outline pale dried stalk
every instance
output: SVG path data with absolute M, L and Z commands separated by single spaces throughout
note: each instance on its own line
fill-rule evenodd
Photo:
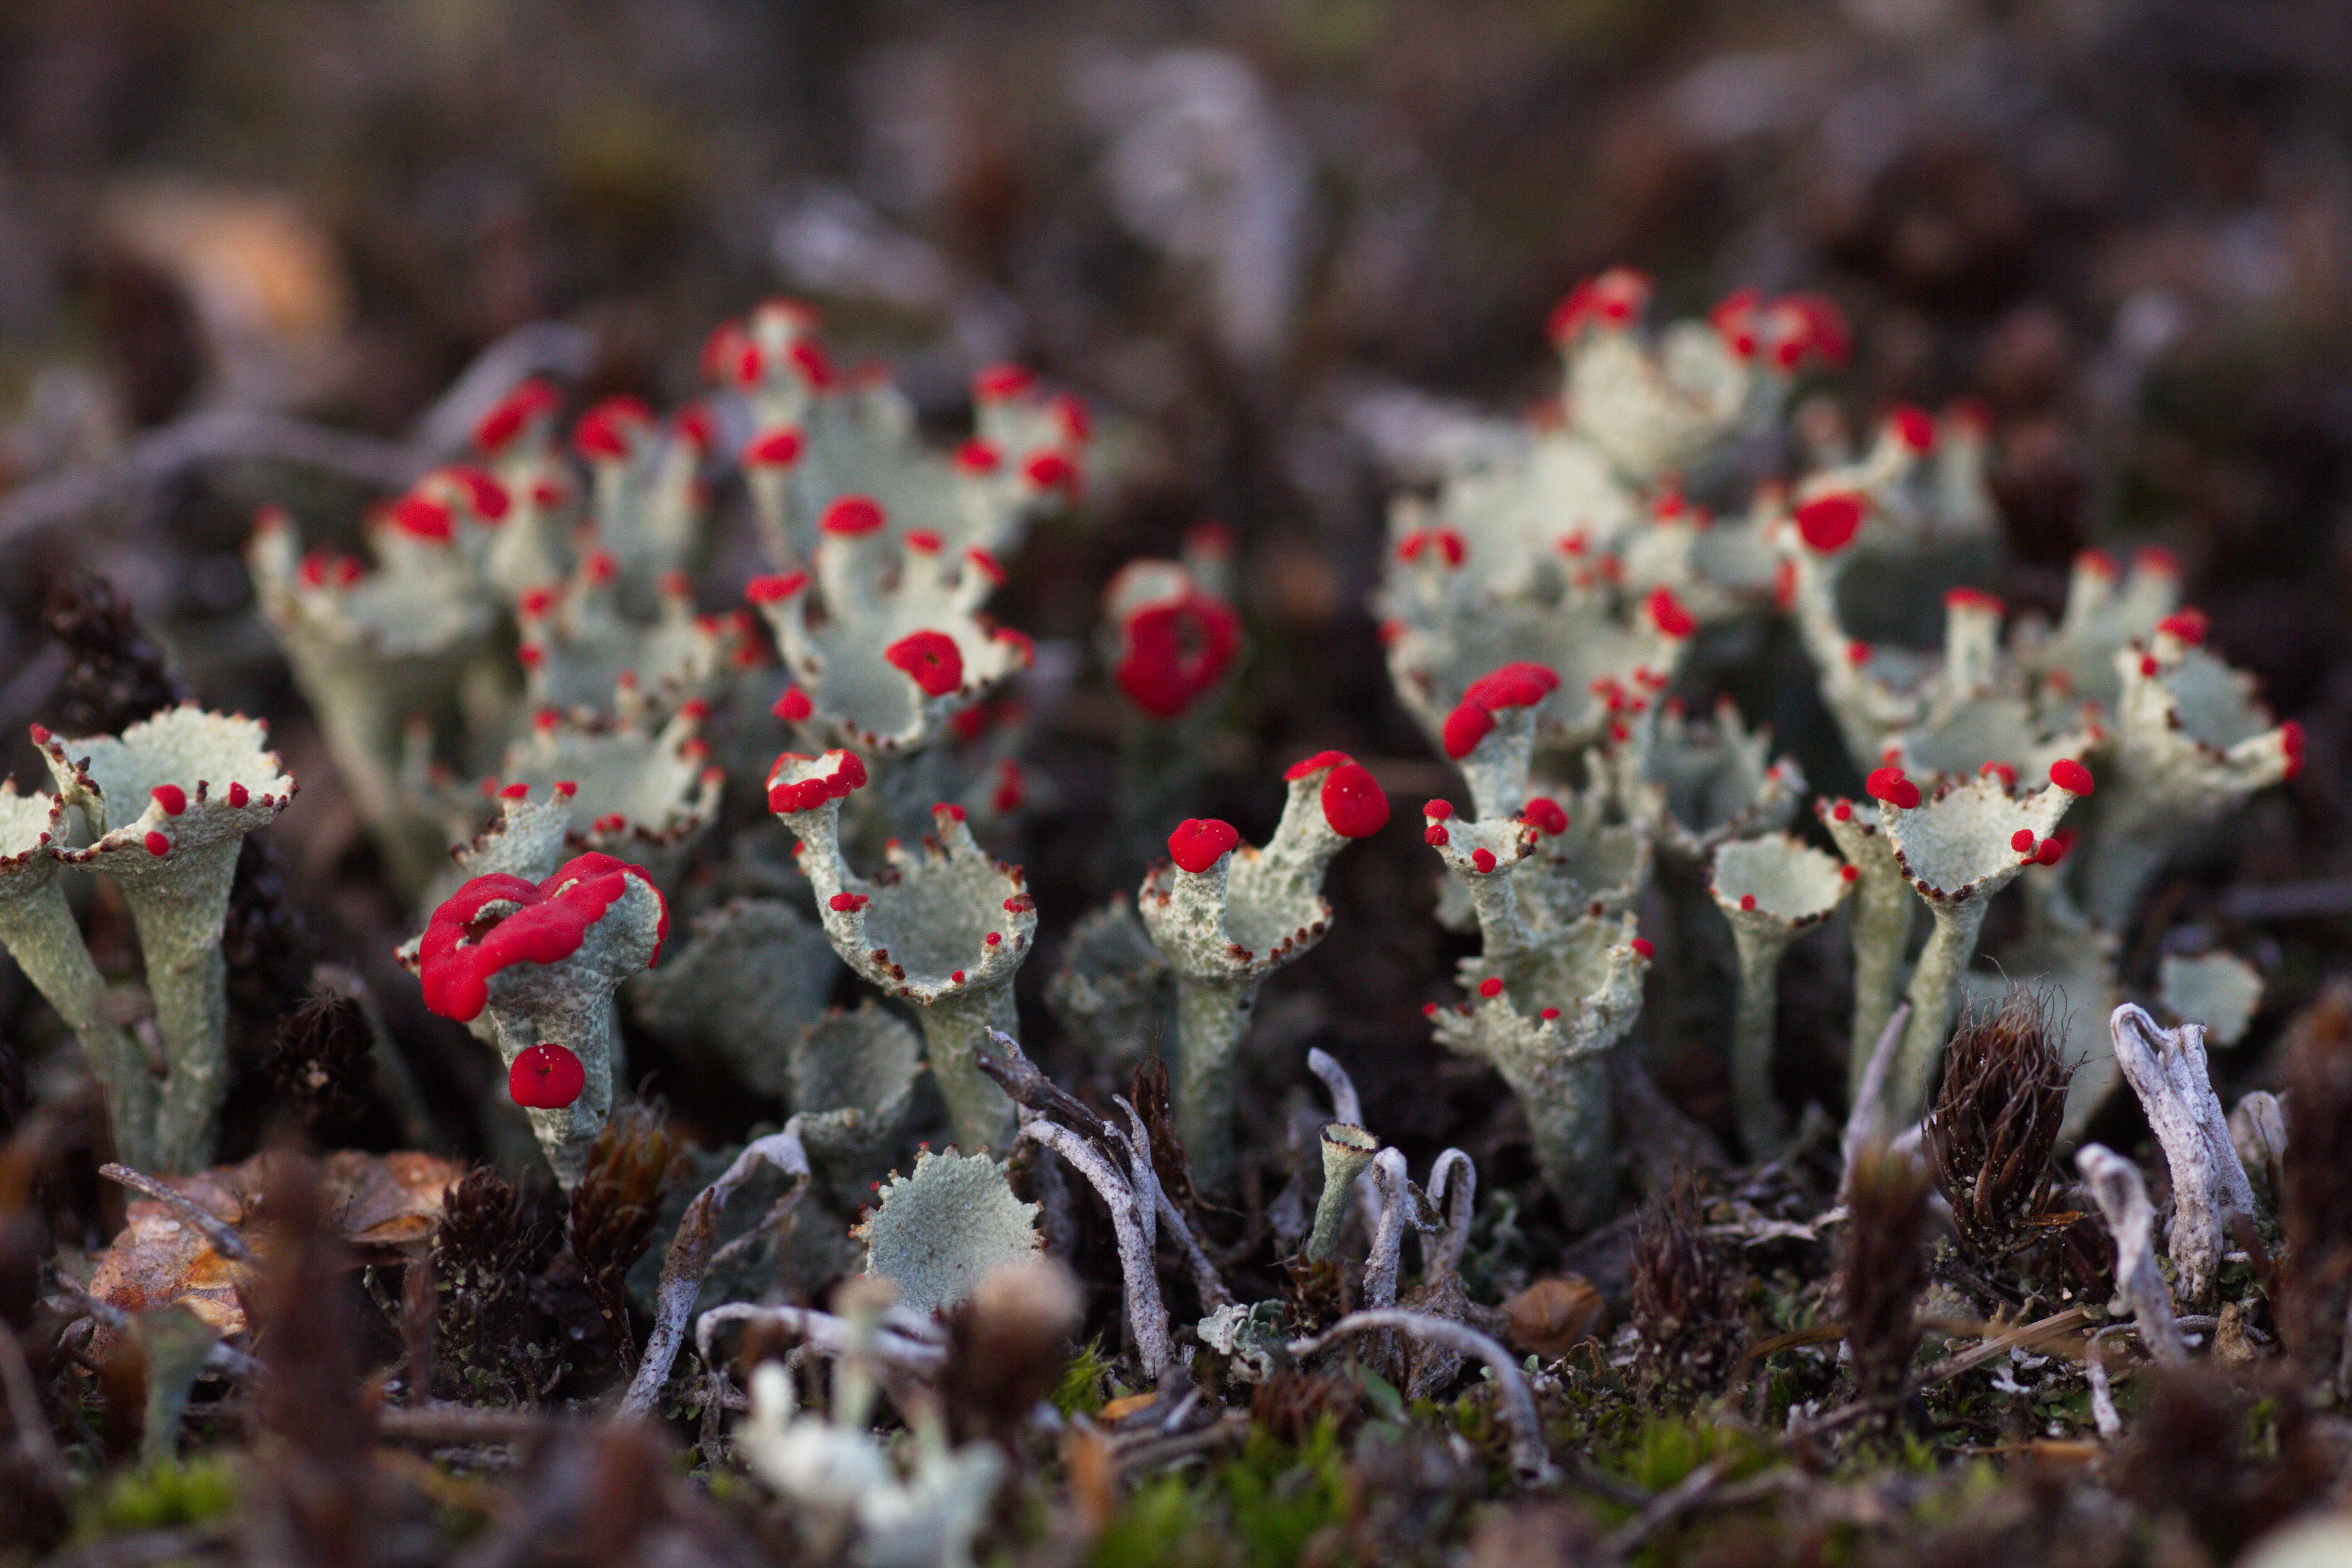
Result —
M 1022 1125 L 1019 1136 L 1052 1150 L 1077 1170 L 1099 1194 L 1112 1217 L 1122 1268 L 1127 1315 L 1145 1375 L 1156 1384 L 1173 1361 L 1168 1313 L 1160 1289 L 1153 1252 L 1155 1205 L 1137 1194 L 1129 1177 L 1087 1139 L 1034 1112 Z
M 2164 1365 L 2180 1365 L 2189 1359 L 2174 1314 L 2170 1294 L 2156 1259 L 2152 1244 L 2153 1211 L 2137 1166 L 2103 1145 L 2085 1144 L 2075 1160 L 2116 1244 L 2116 1277 L 2119 1297 L 2130 1310 L 2142 1341 L 2153 1359 Z
M 1458 1322 L 1417 1312 L 1397 1310 L 1370 1310 L 1349 1314 L 1318 1335 L 1292 1342 L 1287 1347 L 1291 1356 L 1304 1361 L 1342 1338 L 1361 1333 L 1391 1331 L 1418 1341 L 1479 1359 L 1493 1376 L 1501 1396 L 1503 1415 L 1512 1433 L 1511 1456 L 1514 1469 L 1524 1483 L 1537 1484 L 1556 1475 L 1544 1441 L 1538 1414 L 1527 1379 L 1507 1351 L 1493 1338 Z
M 2231 1220 L 2256 1213 L 2253 1194 L 2209 1075 L 2201 1026 L 2190 1023 L 2165 1031 L 2139 1006 L 2126 1002 L 2110 1016 L 2110 1031 L 2118 1065 L 2138 1098 L 2166 1155 L 2175 1194 L 2168 1251 L 2179 1276 L 2183 1297 L 2191 1302 L 2205 1300 L 2214 1286 Z
M 1383 1150 L 1372 1160 L 1372 1174 L 1381 1193 L 1382 1206 L 1363 1275 L 1364 1299 L 1371 1309 L 1383 1310 L 1394 1306 L 1397 1297 L 1403 1232 L 1412 1205 L 1405 1158 L 1401 1152 L 1391 1148 Z
M 812 1173 L 800 1136 L 800 1117 L 794 1117 L 780 1131 L 749 1143 L 726 1171 L 688 1205 L 666 1257 L 656 1291 L 656 1323 L 638 1367 L 617 1409 L 623 1418 L 650 1414 L 674 1362 L 712 1258 L 718 1221 L 728 1202 L 762 1163 L 772 1164 L 796 1181 L 792 1196 L 803 1190 Z

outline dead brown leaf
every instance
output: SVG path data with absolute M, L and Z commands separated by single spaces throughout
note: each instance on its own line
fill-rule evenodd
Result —
M 1504 1302 L 1511 1342 L 1520 1349 L 1549 1359 L 1564 1355 L 1578 1342 L 1598 1332 L 1606 1305 L 1598 1290 L 1583 1278 L 1572 1276 L 1538 1279 Z
M 142 1198 L 129 1204 L 127 1226 L 99 1258 L 88 1289 L 92 1297 L 130 1312 L 181 1303 L 223 1337 L 242 1333 L 247 1325 L 238 1289 L 254 1283 L 255 1268 L 223 1258 L 201 1233 L 159 1200 Z M 379 1155 L 343 1150 L 328 1156 L 320 1166 L 321 1192 L 331 1232 L 338 1239 L 362 1250 L 394 1250 L 420 1246 L 429 1239 L 446 1190 L 465 1174 L 463 1165 L 436 1156 L 405 1152 Z M 262 1201 L 271 1153 L 264 1152 L 240 1163 L 160 1180 L 238 1231 L 266 1266 L 273 1244 Z

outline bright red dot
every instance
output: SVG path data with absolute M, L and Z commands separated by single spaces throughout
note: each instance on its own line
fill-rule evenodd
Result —
M 2056 786 L 2076 795 L 2088 795 L 2094 793 L 2095 780 L 2089 770 L 2079 760 L 2062 758 L 2051 765 L 2050 781 Z
M 1351 760 L 1332 770 L 1326 777 L 1319 792 L 1319 803 L 1328 825 L 1334 832 L 1349 838 L 1362 838 L 1378 832 L 1390 819 L 1389 801 L 1369 771 Z
M 1177 865 L 1188 873 L 1202 874 L 1211 869 L 1218 860 L 1239 845 L 1238 830 L 1220 819 L 1187 819 L 1171 833 L 1168 840 L 1169 853 Z
M 1793 521 L 1805 545 L 1821 553 L 1833 553 L 1851 544 L 1864 517 L 1864 504 L 1860 497 L 1847 493 L 1833 493 L 1808 501 L 1796 509 Z
M 1874 798 L 1901 809 L 1913 809 L 1920 805 L 1921 794 L 1917 784 L 1907 778 L 1899 767 L 1880 767 L 1866 779 L 1866 790 Z
M 577 1055 L 561 1044 L 541 1043 L 520 1052 L 509 1068 L 509 1093 L 515 1103 L 527 1109 L 557 1110 L 575 1103 L 586 1087 L 586 1070 Z

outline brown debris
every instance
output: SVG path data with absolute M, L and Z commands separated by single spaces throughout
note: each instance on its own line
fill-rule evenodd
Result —
M 1517 1348 L 1551 1360 L 1566 1355 L 1577 1343 L 1598 1335 L 1606 1319 L 1606 1305 L 1598 1289 L 1579 1276 L 1538 1279 L 1503 1302 L 1510 1342 Z
M 2277 1401 L 2275 1460 L 2250 1452 L 2248 1424 L 2257 1392 L 2207 1366 L 2194 1365 L 2158 1372 L 2154 1395 L 2134 1426 L 2116 1468 L 2116 1490 L 2151 1514 L 2178 1516 L 2217 1561 L 2231 1561 L 2260 1534 L 2320 1499 L 2332 1481 L 2336 1462 L 2322 1446 L 2303 1403 L 2289 1393 Z
M 1055 1387 L 1072 1352 L 1074 1337 L 1083 1319 L 1082 1300 L 1076 1279 L 1058 1259 L 1043 1256 L 1034 1261 L 992 1274 L 950 1314 L 950 1352 L 942 1384 L 951 1430 L 960 1440 L 984 1436 L 1008 1445 L 1022 1420 Z
M 2328 987 L 2291 1028 L 2285 1063 L 2287 1141 L 2283 1158 L 2281 1220 L 2287 1246 L 2278 1316 L 2287 1350 L 2308 1384 L 2331 1386 L 2340 1400 L 2352 1391 L 2345 1386 L 2343 1349 L 2347 1306 L 2352 1304 L 2352 1186 L 2344 1174 L 2352 1165 L 2352 983 L 2339 980 Z
M 1837 1284 L 1855 1385 L 1862 1399 L 1891 1403 L 1901 1395 L 1922 1334 L 1914 1308 L 1927 1283 L 1929 1174 L 1918 1161 L 1875 1144 L 1860 1152 L 1847 1178 L 1848 1216 L 1841 1247 Z
M 487 1165 L 469 1170 L 447 1195 L 426 1261 L 436 1300 L 433 1328 L 434 1392 L 439 1396 L 512 1405 L 528 1402 L 551 1382 L 550 1320 L 535 1300 L 534 1285 L 561 1245 L 556 1218 Z
M 191 694 L 171 669 L 164 651 L 145 634 L 130 605 L 105 577 L 77 568 L 64 568 L 51 580 L 44 606 L 47 629 L 66 648 L 69 664 L 42 711 L 49 727 L 68 736 L 111 734 L 186 699 Z
M 1718 1244 L 1700 1234 L 1697 1200 L 1686 1178 L 1653 1198 L 1642 1212 L 1630 1260 L 1630 1316 L 1642 1339 L 1642 1367 L 1654 1380 L 1710 1392 L 1717 1388 L 1745 1343 L 1748 1334 L 1741 1310 L 1738 1269 Z
M 94 1298 L 129 1312 L 181 1302 L 224 1337 L 244 1332 L 248 1325 L 241 1291 L 254 1284 L 254 1270 L 223 1258 L 197 1230 L 155 1199 L 139 1199 L 129 1205 L 129 1224 L 99 1258 L 88 1289 Z M 379 1155 L 340 1150 L 314 1167 L 323 1226 L 339 1245 L 385 1252 L 415 1246 L 429 1237 L 447 1190 L 464 1173 L 461 1165 L 437 1156 L 409 1152 Z M 236 1164 L 160 1181 L 236 1229 L 267 1266 L 278 1241 L 265 1200 L 276 1163 L 294 1157 L 272 1151 Z
M 298 1155 L 279 1152 L 260 1161 L 263 1187 L 257 1207 L 268 1222 L 272 1245 L 253 1299 L 260 1331 L 256 1342 L 267 1373 L 254 1394 L 263 1436 L 249 1503 L 240 1519 L 247 1551 L 256 1564 L 364 1564 L 382 1560 L 391 1486 L 373 1462 L 373 1412 L 366 1381 L 365 1334 L 350 1277 L 357 1260 L 345 1240 L 340 1197 L 326 1170 Z
M 567 1232 L 568 1260 L 594 1306 L 622 1370 L 634 1368 L 636 1344 L 629 1318 L 625 1276 L 650 1243 L 665 1190 L 685 1173 L 686 1152 L 666 1131 L 658 1110 L 635 1102 L 618 1108 L 591 1145 L 582 1179 L 572 1197 Z

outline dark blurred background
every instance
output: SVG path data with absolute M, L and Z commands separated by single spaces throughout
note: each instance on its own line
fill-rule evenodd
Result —
M 1544 314 L 1576 279 L 1615 262 L 1650 270 L 1664 314 L 1691 313 L 1738 285 L 1826 291 L 1853 318 L 1859 355 L 1832 389 L 1858 420 L 1892 402 L 1979 397 L 1993 413 L 2011 601 L 2055 605 L 2078 547 L 2157 542 L 2179 552 L 2219 646 L 2311 733 L 2311 766 L 2231 828 L 2215 861 L 2158 890 L 2159 921 L 2217 921 L 2271 970 L 2280 1013 L 2346 952 L 2352 857 L 2339 822 L 2352 679 L 2345 467 L 2352 422 L 2352 6 L 2312 0 L 1124 0 L 1118 5 L 693 0 L 13 0 L 0 10 L 0 734 L 41 716 L 66 662 L 39 615 L 50 573 L 68 559 L 111 576 L 208 700 L 269 712 L 306 790 L 278 849 L 318 949 L 375 972 L 405 916 L 372 890 L 362 844 L 263 630 L 236 552 L 259 500 L 289 500 L 313 529 L 352 529 L 368 469 L 484 346 L 533 321 L 587 330 L 583 392 L 693 395 L 695 353 L 712 323 L 778 291 L 819 302 L 841 358 L 889 358 L 929 417 L 952 427 L 974 368 L 1017 357 L 1087 398 L 1117 448 L 1117 479 L 1086 519 L 1033 539 L 1003 618 L 1085 653 L 1102 583 L 1121 560 L 1172 551 L 1204 517 L 1237 530 L 1253 651 L 1202 811 L 1269 827 L 1275 768 L 1324 744 L 1381 759 L 1393 786 L 1438 794 L 1443 774 L 1390 700 L 1364 599 L 1377 569 L 1385 452 L 1447 403 L 1513 408 L 1550 390 Z M 1268 994 L 1267 1027 L 1334 1046 L 1403 1137 L 1459 1120 L 1444 1096 L 1408 1092 L 1434 1060 L 1418 1007 L 1445 990 L 1424 852 L 1402 827 L 1338 869 L 1339 932 Z M 1027 850 L 1055 926 L 1109 891 L 1097 864 L 1112 722 L 1098 694 L 1074 700 L 1035 748 L 1062 813 Z M 268 410 L 379 439 L 352 462 L 112 463 L 205 410 Z M 2231 888 L 2319 885 L 2312 910 L 2231 927 Z

